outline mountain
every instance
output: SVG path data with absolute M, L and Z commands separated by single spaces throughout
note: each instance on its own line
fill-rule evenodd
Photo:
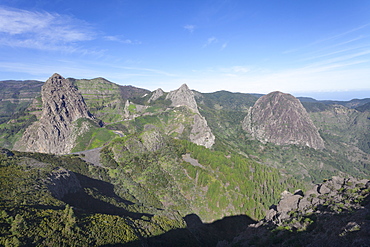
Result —
M 36 97 L 40 95 L 41 86 L 43 85 L 43 82 L 33 80 L 19 81 L 11 80 L 6 81 L 0 81 L 0 119 L 1 123 L 6 119 L 2 119 L 10 116 L 12 113 L 21 111 L 28 106 L 29 103 L 33 101 Z
M 298 99 L 291 95 L 278 92 L 273 92 L 258 99 L 254 106 L 249 111 L 243 122 L 243 129 L 250 133 L 251 136 L 262 142 L 271 142 L 280 145 L 290 144 L 305 145 L 317 149 L 324 149 L 324 142 L 319 134 L 317 129 L 311 120 L 307 112 Z
M 131 86 L 122 86 L 111 82 L 103 78 L 96 78 L 91 80 L 85 79 L 69 79 L 77 89 L 84 99 L 90 111 L 93 112 L 94 116 L 99 119 L 106 123 L 110 123 L 122 120 L 123 113 L 125 104 L 128 99 L 134 101 L 138 99 L 140 100 L 143 95 L 151 93 L 150 91 L 145 89 L 138 88 Z
M 171 105 L 176 107 L 181 106 L 186 106 L 195 113 L 193 120 L 192 128 L 190 134 L 190 141 L 199 145 L 202 145 L 208 148 L 212 147 L 215 141 L 215 137 L 208 126 L 206 119 L 200 115 L 196 101 L 193 93 L 185 83 L 180 88 L 171 92 L 167 94 L 166 99 L 171 100 Z
M 169 92 L 165 98 L 171 100 L 171 106 L 186 106 L 196 113 L 198 113 L 198 108 L 193 93 L 188 87 L 185 83 L 179 89 Z
M 64 78 L 58 74 L 55 74 L 48 79 L 42 87 L 41 94 L 43 104 L 42 107 L 42 113 L 40 119 L 27 128 L 24 133 L 21 140 L 16 143 L 14 147 L 17 150 L 36 152 L 59 154 L 68 153 L 73 148 L 77 135 L 81 134 L 86 131 L 89 125 L 81 126 L 75 126 L 74 124 L 78 119 L 83 118 L 93 120 L 94 118 L 88 110 L 83 98 L 69 80 Z
M 361 112 L 370 111 L 370 102 L 367 103 L 362 105 L 355 108 L 357 110 Z
M 87 79 L 64 78 L 56 73 L 47 82 L 12 82 L 0 89 L 2 116 L 0 135 L 0 182 L 0 245 L 21 245 L 38 246 L 69 245 L 185 246 L 274 245 L 279 246 L 318 243 L 327 236 L 332 240 L 341 233 L 344 246 L 354 244 L 352 236 L 358 238 L 367 233 L 366 209 L 368 190 L 366 179 L 370 179 L 370 118 L 366 100 L 354 100 L 349 107 L 346 102 L 329 102 L 291 96 L 277 91 L 266 95 L 227 92 L 201 93 L 191 89 L 185 84 L 168 93 L 159 88 L 153 92 L 132 86 L 121 86 L 103 78 Z M 332 235 L 318 235 L 326 221 L 332 224 Z M 352 210 L 354 217 L 344 213 Z M 315 235 L 321 240 L 315 242 Z

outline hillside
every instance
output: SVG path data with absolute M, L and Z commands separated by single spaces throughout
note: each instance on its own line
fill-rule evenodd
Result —
M 234 93 L 223 91 L 205 94 L 192 90 L 185 84 L 168 93 L 159 88 L 153 92 L 131 86 L 120 86 L 103 78 L 87 79 L 66 78 L 54 73 L 45 83 L 32 81 L 8 82 L 9 86 L 0 89 L 3 117 L 0 126 L 1 148 L 1 223 L 0 245 L 16 245 L 20 243 L 33 246 L 49 246 L 58 243 L 81 246 L 126 244 L 130 246 L 210 246 L 234 244 L 241 239 L 247 246 L 251 243 L 270 243 L 244 236 L 250 232 L 275 240 L 275 233 L 294 239 L 292 231 L 279 233 L 296 216 L 290 215 L 286 225 L 275 225 L 273 230 L 263 224 L 250 231 L 251 225 L 264 218 L 272 205 L 279 205 L 280 194 L 286 190 L 291 192 L 301 189 L 306 193 L 307 189 L 333 176 L 359 181 L 370 177 L 370 120 L 367 99 L 344 102 L 330 102 L 304 98 L 298 99 L 291 95 L 275 92 L 265 95 Z M 347 206 L 348 202 L 336 201 L 337 205 L 343 203 L 345 210 L 359 210 L 360 206 Z M 356 203 L 365 200 L 368 187 L 359 186 L 362 197 Z M 326 201 L 320 197 L 320 204 L 325 205 Z M 317 211 L 317 219 L 324 217 Z M 349 191 L 356 188 L 343 188 Z M 242 232 L 249 226 L 247 233 Z

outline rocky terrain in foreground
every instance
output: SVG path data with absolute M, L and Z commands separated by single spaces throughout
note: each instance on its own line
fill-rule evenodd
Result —
M 312 247 L 323 246 L 370 246 L 370 180 L 359 180 L 352 178 L 346 178 L 335 177 L 315 186 L 306 192 L 298 190 L 293 193 L 284 191 L 278 204 L 271 206 L 264 220 L 254 224 L 250 224 L 245 231 L 231 241 L 220 241 L 217 246 L 308 246 Z

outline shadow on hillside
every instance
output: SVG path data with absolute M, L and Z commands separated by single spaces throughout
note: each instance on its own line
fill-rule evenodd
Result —
M 125 209 L 124 206 L 135 204 L 132 202 L 124 199 L 115 194 L 114 190 L 114 186 L 110 183 L 103 181 L 91 178 L 81 174 L 75 173 L 82 187 L 82 189 L 74 193 L 69 193 L 65 195 L 62 199 L 62 201 L 78 209 L 91 213 L 98 213 L 115 215 L 122 216 L 128 216 L 134 219 L 138 219 L 145 215 L 148 216 L 153 216 L 149 214 L 131 212 Z
M 337 214 L 327 213 L 319 213 L 311 216 L 314 221 L 307 229 L 300 231 L 294 229 L 290 230 L 286 228 L 279 228 L 271 223 L 257 227 L 248 225 L 257 223 L 246 215 L 230 216 L 211 223 L 203 223 L 199 217 L 195 214 L 188 215 L 183 219 L 186 221 L 187 227 L 183 229 L 175 229 L 161 235 L 136 241 L 123 245 L 131 247 L 147 246 L 154 247 L 179 247 L 192 246 L 196 247 L 227 246 L 341 246 L 345 247 L 360 246 L 370 246 L 370 196 L 366 196 L 362 204 L 363 208 L 361 208 Z M 109 246 L 123 246 L 121 245 L 106 245 Z
M 189 214 L 184 219 L 187 225 L 187 228 L 172 230 L 161 235 L 132 242 L 123 246 L 136 247 L 136 246 L 165 247 L 186 247 L 190 246 L 195 247 L 207 247 L 216 246 L 218 242 L 224 240 L 231 241 L 236 236 L 247 228 L 249 224 L 257 223 L 246 215 L 229 216 L 211 223 L 203 223 L 197 214 Z

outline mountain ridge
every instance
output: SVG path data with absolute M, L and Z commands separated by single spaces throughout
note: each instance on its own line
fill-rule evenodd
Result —
M 65 79 L 58 75 L 53 76 L 60 88 L 44 86 L 49 90 L 37 92 L 38 83 L 31 91 L 35 99 L 27 98 L 23 105 L 11 98 L 13 90 L 0 88 L 0 95 L 7 95 L 7 104 L 17 111 L 13 116 L 5 106 L 4 120 L 0 125 L 0 146 L 9 145 L 20 140 L 42 124 L 58 135 L 57 127 L 64 132 L 64 142 L 61 138 L 59 148 L 68 147 L 64 155 L 13 151 L 0 148 L 1 193 L 0 208 L 0 245 L 22 244 L 48 246 L 59 244 L 70 245 L 77 240 L 79 245 L 178 246 L 225 246 L 242 243 L 246 246 L 267 243 L 279 246 L 300 240 L 299 230 L 309 239 L 317 235 L 309 230 L 321 224 L 321 217 L 327 217 L 314 211 L 315 217 L 289 212 L 315 201 L 324 207 L 336 187 L 344 200 L 333 200 L 335 210 L 347 210 L 352 201 L 361 214 L 366 218 L 366 210 L 358 207 L 369 191 L 358 180 L 370 177 L 370 149 L 367 149 L 370 113 L 365 102 L 361 111 L 344 105 L 323 103 L 314 101 L 301 103 L 297 98 L 283 93 L 272 93 L 278 96 L 235 93 L 225 91 L 203 94 L 184 85 L 168 93 L 158 89 L 154 91 L 115 84 L 103 78 L 87 79 Z M 295 142 L 266 142 L 251 137 L 251 133 L 243 129 L 243 123 L 250 113 L 251 125 L 257 126 L 258 116 L 267 116 L 260 119 L 265 126 L 290 124 L 297 137 L 271 131 L 268 137 L 295 139 Z M 333 230 L 350 244 L 351 236 L 360 236 L 367 231 L 367 226 L 351 216 L 337 214 L 338 218 L 353 221 L 357 224 L 341 225 L 331 221 L 340 229 Z M 316 140 L 309 145 L 299 121 L 309 125 Z M 268 227 L 259 222 L 269 211 L 270 206 L 277 210 L 269 214 L 274 220 L 267 222 Z M 340 188 L 331 180 L 321 181 L 339 175 Z M 284 199 L 278 202 L 282 191 L 293 191 L 284 193 Z M 312 184 L 321 184 L 317 188 L 312 191 Z M 325 145 L 321 149 L 319 136 Z M 253 238 L 246 237 L 252 231 Z M 47 145 L 54 148 L 55 144 Z M 357 194 L 363 197 L 351 196 Z

